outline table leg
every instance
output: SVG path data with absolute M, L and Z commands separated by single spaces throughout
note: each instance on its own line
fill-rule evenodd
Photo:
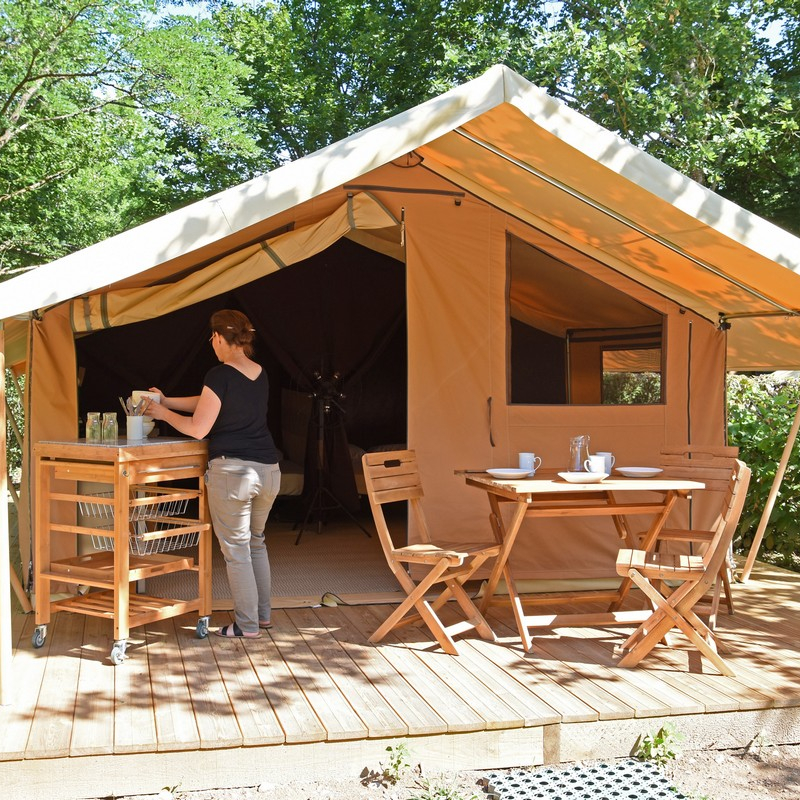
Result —
M 673 490 L 666 493 L 661 511 L 655 515 L 647 532 L 641 544 L 637 546 L 635 542 L 630 544 L 631 549 L 639 549 L 649 551 L 654 547 L 659 534 L 663 527 L 679 495 Z M 610 612 L 618 611 L 626 598 L 632 586 L 631 578 L 627 577 L 622 580 L 618 592 L 618 596 L 609 607 Z
M 479 610 L 484 615 L 491 603 L 501 576 L 505 579 L 507 590 L 524 649 L 529 652 L 533 644 L 524 619 L 524 611 L 520 597 L 516 590 L 508 562 L 514 543 L 528 508 L 527 502 L 523 501 L 515 503 L 515 507 L 509 526 L 505 527 L 500 510 L 500 504 L 495 495 L 489 494 L 491 510 L 490 521 L 495 536 L 502 545 L 502 547 L 489 578 Z

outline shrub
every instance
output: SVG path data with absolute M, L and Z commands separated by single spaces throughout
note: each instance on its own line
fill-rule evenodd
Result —
M 778 373 L 767 375 L 753 375 L 730 374 L 727 381 L 728 411 L 728 443 L 740 447 L 740 457 L 752 468 L 752 479 L 735 544 L 737 550 L 746 552 L 753 540 L 775 478 L 800 399 L 800 380 L 793 377 L 782 377 Z M 781 486 L 764 535 L 762 550 L 775 552 L 787 559 L 800 551 L 800 464 L 794 453 L 789 458 Z

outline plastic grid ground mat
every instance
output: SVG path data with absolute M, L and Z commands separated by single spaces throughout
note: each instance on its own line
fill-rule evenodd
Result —
M 501 773 L 490 773 L 487 777 L 486 791 L 489 796 L 498 800 L 577 800 L 686 800 L 686 796 L 675 789 L 653 763 L 627 759 L 611 763 L 595 762 L 588 764 L 577 764 L 565 768 L 549 767 Z

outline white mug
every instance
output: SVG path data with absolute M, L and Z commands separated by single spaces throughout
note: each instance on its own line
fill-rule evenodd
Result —
M 598 451 L 594 454 L 605 458 L 605 467 L 603 471 L 610 475 L 615 462 L 615 456 L 610 452 L 606 451 Z
M 521 452 L 519 455 L 519 468 L 532 472 L 539 468 L 542 462 L 541 458 L 536 456 L 534 453 L 526 452 Z
M 599 473 L 606 473 L 606 460 L 604 455 L 600 454 L 589 455 L 589 458 L 584 461 L 584 467 L 588 472 Z

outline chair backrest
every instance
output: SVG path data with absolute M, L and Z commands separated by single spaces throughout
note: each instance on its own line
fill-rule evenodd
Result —
M 742 513 L 751 476 L 751 471 L 747 465 L 739 459 L 735 459 L 729 475 L 728 489 L 725 493 L 719 519 L 714 531 L 714 535 L 703 558 L 707 574 L 714 580 L 727 555 Z
M 424 495 L 415 453 L 412 449 L 371 453 L 365 453 L 362 457 L 362 462 L 366 489 L 378 533 L 387 558 L 395 547 L 381 507 L 387 503 L 407 501 L 415 520 L 421 541 L 429 543 L 430 537 L 420 501 Z
M 679 444 L 677 445 L 664 445 L 661 450 L 661 464 L 666 477 L 702 481 L 706 489 L 691 496 L 688 505 L 688 517 L 687 524 L 688 528 L 714 529 L 720 520 L 721 495 L 727 493 L 730 483 L 730 476 L 740 449 L 734 446 L 700 445 Z M 675 511 L 681 513 L 680 506 Z

